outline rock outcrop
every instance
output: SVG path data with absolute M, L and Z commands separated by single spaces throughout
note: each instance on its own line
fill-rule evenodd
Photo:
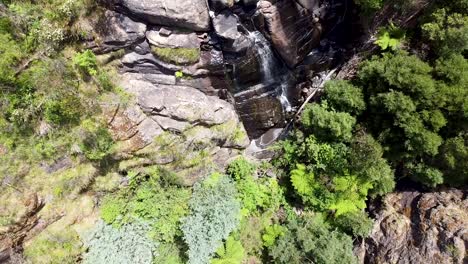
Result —
M 236 155 L 239 150 L 248 146 L 249 140 L 235 111 L 233 105 L 215 96 L 208 96 L 197 89 L 177 83 L 172 85 L 164 84 L 156 84 L 148 81 L 149 76 L 136 73 L 124 73 L 121 78 L 120 86 L 133 97 L 133 102 L 126 105 L 120 104 L 106 107 L 105 110 L 111 132 L 118 143 L 122 169 L 138 168 L 147 165 L 159 165 L 179 174 L 181 178 L 181 184 L 191 185 L 215 168 L 221 169 L 231 157 Z
M 88 47 L 103 55 L 102 61 L 108 62 L 117 59 L 121 74 L 132 74 L 132 78 L 158 90 L 150 97 L 157 102 L 157 96 L 172 96 L 178 93 L 159 92 L 168 87 L 180 88 L 180 92 L 184 94 L 193 93 L 193 98 L 184 98 L 193 105 L 193 111 L 200 111 L 197 93 L 202 92 L 212 104 L 221 99 L 233 105 L 250 138 L 257 138 L 268 130 L 284 126 L 286 118 L 297 102 L 297 91 L 289 91 L 296 88 L 295 69 L 318 43 L 321 35 L 319 1 L 310 1 L 281 0 L 272 2 L 252 0 L 237 1 L 227 0 L 100 0 L 111 10 L 103 11 L 104 16 L 96 16 L 87 35 L 91 36 Z M 163 116 L 159 114 L 141 123 L 138 116 L 137 123 L 153 133 L 144 134 L 144 138 L 152 138 L 160 129 L 182 132 L 192 121 L 176 115 Z M 140 109 L 144 115 L 149 115 L 148 109 Z M 158 123 L 158 128 L 153 128 L 153 121 Z M 219 143 L 218 147 L 226 147 Z M 201 119 L 196 122 L 206 122 Z
M 390 194 L 385 198 L 382 209 L 377 216 L 374 227 L 369 238 L 364 241 L 361 250 L 362 263 L 397 263 L 402 264 L 431 263 L 435 264 L 450 263 L 467 264 L 468 257 L 466 248 L 468 243 L 468 201 L 466 191 L 458 190 L 448 190 L 444 191 L 431 193 L 405 192 Z
M 82 28 L 86 28 L 91 38 L 88 42 L 88 47 L 98 54 L 106 53 L 129 47 L 141 41 L 145 38 L 145 33 L 148 27 L 143 23 L 137 22 L 122 14 L 107 9 L 102 16 L 93 18 L 88 25 L 82 25 Z
M 139 18 L 142 20 L 152 24 L 183 28 L 196 31 L 208 31 L 210 27 L 209 11 L 206 0 L 172 0 L 168 1 L 164 0 L 107 0 L 106 2 L 111 6 L 126 13 Z

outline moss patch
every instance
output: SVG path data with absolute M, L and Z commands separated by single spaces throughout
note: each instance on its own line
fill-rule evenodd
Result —
M 153 54 L 157 57 L 164 61 L 169 63 L 182 64 L 193 64 L 199 61 L 200 57 L 200 50 L 197 48 L 173 48 L 157 47 L 153 46 L 151 49 Z

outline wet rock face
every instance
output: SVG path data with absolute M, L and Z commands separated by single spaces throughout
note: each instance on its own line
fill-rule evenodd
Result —
M 147 22 L 152 24 L 163 25 L 174 27 L 179 27 L 189 29 L 196 31 L 208 31 L 210 27 L 210 22 L 208 8 L 205 0 L 173 0 L 169 1 L 161 0 L 104 0 L 110 5 L 122 10 Z
M 441 192 L 431 193 L 404 192 L 387 195 L 384 201 L 383 209 L 378 215 L 370 237 L 365 240 L 362 248 L 364 257 L 361 263 L 409 263 L 454 263 L 465 264 L 468 258 L 466 248 L 468 241 L 468 201 L 466 191 L 458 190 L 449 190 Z
M 285 0 L 281 0 L 273 4 L 268 1 L 260 1 L 258 4 L 258 9 L 264 17 L 265 30 L 269 35 L 276 50 L 281 56 L 285 63 L 290 67 L 294 67 L 304 59 L 311 50 L 319 44 L 322 30 L 321 26 L 318 22 L 318 18 L 314 16 L 309 8 L 313 8 L 319 4 L 315 1 L 307 1 L 307 5 L 296 4 L 296 1 Z
M 319 8 L 319 1 L 286 0 L 272 1 L 245 0 L 239 1 L 225 0 L 101 0 L 109 10 L 105 11 L 104 20 L 100 18 L 96 25 L 101 25 L 102 31 L 91 32 L 91 36 L 100 35 L 99 39 L 91 40 L 93 50 L 100 54 L 120 50 L 108 55 L 104 60 L 108 62 L 117 57 L 121 73 L 132 73 L 136 79 L 157 87 L 169 86 L 190 88 L 207 96 L 216 96 L 233 104 L 250 137 L 255 139 L 270 129 L 284 125 L 286 113 L 294 104 L 297 91 L 288 91 L 295 88 L 294 67 L 301 62 L 316 44 L 321 33 L 315 8 Z M 157 117 L 163 129 L 179 131 L 184 127 L 175 116 Z M 151 122 L 145 121 L 145 127 L 151 128 Z M 194 96 L 191 102 L 198 106 L 198 102 Z M 164 93 L 160 96 L 172 96 L 172 93 Z

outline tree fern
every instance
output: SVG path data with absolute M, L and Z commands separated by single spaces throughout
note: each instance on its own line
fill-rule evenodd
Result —
M 226 241 L 225 245 L 222 245 L 216 252 L 218 258 L 216 258 L 211 260 L 211 264 L 241 264 L 244 257 L 244 249 L 240 241 L 239 241 L 235 239 L 231 236 L 229 236 Z
M 335 216 L 337 216 L 348 213 L 353 212 L 364 209 L 366 206 L 365 201 L 367 198 L 368 191 L 373 187 L 371 183 L 366 181 L 359 180 L 356 175 L 346 175 L 348 176 L 337 177 L 333 179 L 335 194 L 335 199 L 334 203 L 330 205 L 329 210 L 335 210 Z
M 317 185 L 314 181 L 314 176 L 313 172 L 307 172 L 306 166 L 302 164 L 297 164 L 295 169 L 291 171 L 291 182 L 294 188 L 300 196 L 304 196 L 311 195 L 316 187 Z

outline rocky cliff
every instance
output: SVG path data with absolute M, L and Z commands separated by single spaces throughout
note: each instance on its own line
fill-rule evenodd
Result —
M 468 201 L 466 191 L 458 190 L 448 190 L 439 192 L 428 193 L 406 192 L 395 193 L 387 195 L 383 202 L 381 210 L 377 214 L 374 227 L 369 238 L 365 240 L 357 251 L 361 258 L 361 263 L 435 263 L 467 263 L 468 258 L 466 248 L 468 241 Z
M 124 88 L 130 88 L 128 80 L 132 78 L 156 86 L 169 86 L 185 87 L 188 93 L 192 90 L 199 90 L 216 102 L 216 97 L 232 103 L 250 137 L 255 139 L 270 128 L 284 126 L 285 116 L 297 102 L 300 91 L 296 87 L 301 63 L 309 64 L 310 60 L 304 60 L 312 50 L 318 46 L 323 29 L 321 21 L 326 18 L 326 12 L 330 2 L 320 6 L 318 1 L 244 1 L 237 3 L 221 0 L 159 1 L 103 0 L 106 9 L 88 24 L 88 48 L 92 48 L 95 53 L 108 55 L 119 51 L 120 73 L 127 79 Z M 177 121 L 182 118 L 173 116 Z

